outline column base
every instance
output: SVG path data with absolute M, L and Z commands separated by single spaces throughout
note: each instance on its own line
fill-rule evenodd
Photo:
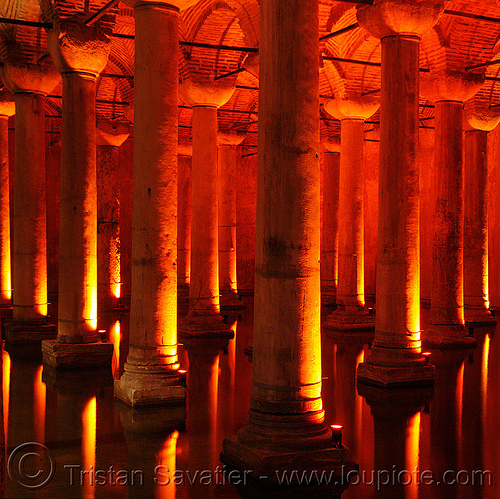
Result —
M 336 289 L 333 287 L 330 286 L 326 287 L 322 287 L 321 292 L 321 306 L 325 308 L 331 308 L 335 307 L 336 303 Z
M 227 324 L 223 320 L 221 315 L 200 315 L 192 314 L 187 317 L 185 321 L 180 324 L 178 330 L 178 334 L 179 340 L 189 348 L 189 344 L 197 340 L 222 340 L 227 345 L 228 341 L 234 338 L 234 333 Z
M 341 331 L 375 331 L 375 315 L 369 315 L 369 311 L 365 309 L 349 310 L 337 309 L 327 318 L 323 326 L 326 329 Z
M 430 324 L 428 328 L 421 333 L 422 345 L 426 348 L 452 349 L 455 348 L 470 348 L 476 345 L 476 341 L 473 336 L 468 335 L 467 328 L 463 325 L 458 324 L 450 325 L 440 325 Z
M 465 306 L 464 310 L 465 318 L 465 323 L 466 327 L 471 326 L 485 326 L 494 325 L 498 322 L 492 315 L 488 309 L 481 307 Z
M 348 477 L 358 473 L 359 466 L 350 460 L 348 450 L 344 447 L 331 442 L 323 448 L 309 450 L 305 449 L 292 450 L 284 448 L 271 450 L 248 445 L 240 442 L 236 436 L 226 438 L 223 442 L 223 450 L 220 456 L 220 460 L 232 469 L 241 471 L 235 479 L 244 479 L 251 478 L 261 486 L 313 486 L 319 484 L 314 482 L 314 477 L 325 477 L 324 485 L 328 485 L 339 491 L 347 487 L 349 481 Z M 299 479 L 304 475 L 313 479 L 308 483 Z M 280 481 L 286 472 L 288 476 L 288 481 Z M 228 475 L 231 481 L 231 471 Z M 326 481 L 331 477 L 330 482 Z
M 5 339 L 7 343 L 16 344 L 39 343 L 44 340 L 56 339 L 57 333 L 56 326 L 45 321 L 39 321 L 27 322 L 16 321 L 5 324 L 4 328 L 5 332 Z
M 370 358 L 365 362 L 359 364 L 357 371 L 357 382 L 365 384 L 388 388 L 414 387 L 423 386 L 430 386 L 434 384 L 434 379 L 435 367 L 423 361 L 409 361 L 405 363 L 383 364 L 370 363 Z
M 44 340 L 42 343 L 42 349 L 43 363 L 56 369 L 75 369 L 84 368 L 111 367 L 113 352 L 114 348 L 112 343 L 104 343 L 100 342 L 88 343 L 62 343 L 55 340 Z
M 189 285 L 179 285 L 177 293 L 177 307 L 179 315 L 184 316 L 189 312 Z
M 186 392 L 185 374 L 183 377 L 175 371 L 169 374 L 152 373 L 148 374 L 125 372 L 119 380 L 115 380 L 114 385 L 114 397 L 130 407 L 140 407 L 185 404 Z
M 242 310 L 246 309 L 246 306 L 241 299 L 238 294 L 233 291 L 229 291 L 221 290 L 220 305 L 221 311 L 231 311 Z

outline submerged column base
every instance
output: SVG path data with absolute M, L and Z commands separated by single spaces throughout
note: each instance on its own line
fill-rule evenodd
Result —
M 429 363 L 422 355 L 418 354 L 413 355 L 404 351 L 397 361 L 398 353 L 396 349 L 383 349 L 379 347 L 374 347 L 371 354 L 365 362 L 359 364 L 357 371 L 357 382 L 387 388 L 391 388 L 421 386 L 429 386 L 434 384 L 435 367 Z
M 177 370 L 159 369 L 157 365 L 151 368 L 144 366 L 139 370 L 130 371 L 126 364 L 125 372 L 119 380 L 115 380 L 114 385 L 114 397 L 120 401 L 131 407 L 142 407 L 168 405 L 185 405 L 186 391 L 186 376 L 184 372 L 180 374 Z
M 428 328 L 422 332 L 422 344 L 427 348 L 431 347 L 443 349 L 464 348 L 470 348 L 475 346 L 476 341 L 473 336 L 469 336 L 465 325 L 458 324 L 442 325 L 430 324 Z
M 27 321 L 15 321 L 5 324 L 5 339 L 7 343 L 14 344 L 40 343 L 44 340 L 56 339 L 57 334 L 56 325 L 48 323 L 46 319 L 41 320 Z
M 323 325 L 325 329 L 344 331 L 375 331 L 375 316 L 370 314 L 369 310 L 365 308 L 353 309 L 338 308 L 329 315 Z
M 242 310 L 246 309 L 246 306 L 241 299 L 237 293 L 232 290 L 220 290 L 221 295 L 220 298 L 220 305 L 221 311 L 231 311 Z
M 493 325 L 497 324 L 497 320 L 495 319 L 487 308 L 479 306 L 469 306 L 465 305 L 464 309 L 465 317 L 465 322 L 466 326 L 480 326 L 484 325 L 486 326 Z
M 63 343 L 56 340 L 44 340 L 42 343 L 42 348 L 43 364 L 50 366 L 56 369 L 75 369 L 84 368 L 111 367 L 113 353 L 114 347 L 112 343 L 95 342 L 91 343 Z

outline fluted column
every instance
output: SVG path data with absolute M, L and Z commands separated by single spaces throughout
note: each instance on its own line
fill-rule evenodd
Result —
M 14 184 L 13 234 L 12 255 L 13 323 L 6 327 L 6 339 L 10 342 L 38 342 L 55 336 L 55 326 L 48 323 L 47 280 L 46 193 L 45 150 L 45 97 L 59 81 L 59 76 L 52 65 L 28 65 L 24 66 L 5 63 L 3 70 L 3 79 L 8 88 L 14 93 L 16 106 Z
M 324 328 L 352 331 L 363 330 L 373 330 L 375 326 L 375 318 L 365 309 L 364 274 L 364 121 L 375 113 L 379 105 L 372 96 L 363 97 L 359 95 L 349 100 L 334 99 L 325 103 L 325 109 L 333 116 L 341 120 L 341 137 L 339 201 L 338 281 L 336 299 L 337 309 L 327 318 Z
M 228 325 L 224 323 L 220 313 L 218 244 L 218 183 L 217 108 L 226 103 L 234 92 L 234 82 L 223 80 L 219 83 L 206 81 L 199 82 L 188 79 L 181 84 L 180 95 L 185 102 L 193 106 L 193 138 L 191 212 L 191 266 L 189 308 L 188 318 L 181 325 L 179 333 L 188 348 L 191 341 L 215 336 L 224 337 L 228 341 L 233 335 Z M 192 348 L 192 352 L 198 352 L 199 348 Z
M 96 118 L 95 109 L 96 79 L 106 65 L 109 51 L 109 39 L 96 23 L 90 29 L 67 21 L 61 22 L 48 31 L 48 47 L 63 80 L 62 124 L 61 133 L 61 184 L 60 219 L 59 275 L 58 333 L 57 340 L 47 340 L 42 343 L 43 363 L 58 368 L 77 368 L 81 367 L 110 366 L 113 350 L 112 343 L 100 343 L 97 332 L 97 195 L 96 172 Z
M 237 282 L 237 262 L 236 229 L 237 208 L 236 197 L 236 172 L 238 157 L 237 147 L 245 138 L 244 134 L 219 131 L 218 136 L 218 232 L 219 270 L 220 304 L 222 310 L 238 310 L 246 307 L 238 297 Z
M 488 109 L 484 104 L 476 103 L 474 98 L 465 103 L 465 115 L 469 126 L 465 133 L 465 154 L 464 175 L 465 179 L 464 204 L 464 296 L 465 318 L 466 323 L 476 325 L 497 323 L 489 311 L 488 282 L 488 157 L 487 152 L 488 132 L 494 129 L 500 121 L 500 114 L 496 108 Z
M 339 180 L 340 158 L 340 141 L 335 142 L 327 140 L 322 143 L 324 147 L 323 157 L 324 161 L 323 184 L 323 197 L 322 216 L 321 239 L 321 295 L 322 305 L 331 306 L 335 304 L 338 279 L 338 252 L 339 236 L 338 232 L 339 214 Z
M 120 232 L 120 190 L 118 177 L 119 161 L 119 148 L 129 136 L 130 128 L 128 123 L 114 123 L 104 120 L 97 120 L 97 267 L 97 283 L 98 317 L 100 322 L 102 313 L 115 309 L 119 306 L 121 289 Z
M 383 0 L 374 5 L 361 7 L 357 12 L 358 22 L 374 36 L 381 39 L 382 57 L 381 75 L 379 197 L 376 301 L 377 306 L 375 337 L 371 354 L 358 368 L 358 379 L 384 386 L 432 383 L 434 368 L 426 364 L 421 352 L 420 327 L 419 189 L 418 146 L 419 92 L 419 56 L 421 36 L 437 22 L 444 9 L 444 0 L 431 0 L 419 2 Z
M 179 364 L 177 353 L 177 226 L 178 68 L 178 53 L 179 9 L 196 2 L 180 2 L 176 0 L 169 3 L 133 1 L 135 20 L 135 76 L 134 85 L 135 99 L 133 193 L 132 264 L 132 290 L 130 317 L 130 346 L 124 374 L 115 384 L 115 397 L 132 406 L 140 405 L 184 403 L 186 391 L 178 375 Z
M 430 315 L 429 327 L 422 333 L 422 340 L 426 346 L 447 347 L 467 347 L 474 343 L 474 338 L 469 336 L 465 328 L 464 305 L 464 181 L 463 158 L 463 103 L 477 92 L 483 82 L 483 76 L 472 73 L 458 73 L 450 71 L 440 71 L 437 75 L 430 73 L 423 78 L 423 95 L 435 102 L 435 187 L 435 197 L 433 239 L 433 256 Z M 442 81 L 438 85 L 436 76 Z
M 331 430 L 325 425 L 321 388 L 320 299 L 320 238 L 319 131 L 318 2 L 314 0 L 268 0 L 261 4 L 259 123 L 258 148 L 255 298 L 252 389 L 248 424 L 235 437 L 225 438 L 221 460 L 237 468 L 251 470 L 252 476 L 266 475 L 270 481 L 276 478 L 276 471 L 284 468 L 302 470 L 320 460 L 322 468 L 346 473 L 353 466 L 345 449 L 339 449 L 331 443 Z M 283 15 L 284 8 L 293 15 Z
M 14 97 L 6 88 L 0 91 L 0 307 L 10 307 L 12 295 L 11 268 L 11 258 L 10 217 L 10 191 L 9 168 L 8 120 L 10 116 L 14 115 L 15 109 Z

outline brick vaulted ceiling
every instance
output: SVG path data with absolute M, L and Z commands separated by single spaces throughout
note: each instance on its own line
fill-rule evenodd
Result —
M 198 45 L 180 44 L 180 78 L 221 77 L 237 71 L 236 90 L 231 99 L 219 111 L 220 128 L 236 128 L 248 131 L 245 143 L 250 154 L 254 151 L 258 121 L 258 78 L 255 73 L 242 69 L 259 47 L 259 0 L 200 0 L 197 4 L 181 13 L 180 38 L 182 42 L 194 42 Z M 421 69 L 433 73 L 442 71 L 477 72 L 486 74 L 485 84 L 475 98 L 476 106 L 489 110 L 500 107 L 500 64 L 486 64 L 499 58 L 500 4 L 497 0 L 450 1 L 446 1 L 446 11 L 437 26 L 423 37 L 421 48 Z M 377 96 L 380 88 L 380 43 L 356 24 L 356 3 L 371 3 L 372 0 L 342 1 L 320 0 L 320 94 L 322 99 L 345 98 L 352 92 Z M 99 79 L 96 107 L 99 115 L 114 120 L 133 121 L 134 22 L 132 9 L 121 1 L 101 19 L 111 36 L 111 51 L 107 67 Z M 69 18 L 82 22 L 106 4 L 107 0 L 0 0 L 0 17 L 25 21 L 56 23 Z M 3 62 L 11 56 L 26 64 L 48 59 L 45 27 L 0 23 L 0 58 Z M 56 132 L 60 126 L 61 88 L 60 84 L 47 100 L 47 128 Z M 179 141 L 189 142 L 191 134 L 191 110 L 179 99 Z M 326 113 L 322 107 L 320 111 L 322 137 L 333 138 L 339 134 L 340 124 Z M 433 112 L 432 103 L 421 98 L 421 126 L 432 126 Z M 377 129 L 378 113 L 369 120 L 367 130 Z M 248 51 L 213 48 L 220 45 L 253 49 Z M 335 36 L 325 37 L 332 32 Z

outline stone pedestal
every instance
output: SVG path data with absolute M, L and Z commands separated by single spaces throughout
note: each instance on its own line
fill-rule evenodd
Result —
M 248 424 L 235 436 L 224 439 L 221 461 L 240 470 L 252 470 L 249 475 L 263 483 L 276 484 L 277 473 L 286 469 L 301 471 L 316 469 L 336 472 L 338 477 L 356 468 L 346 449 L 332 442 L 330 429 L 325 425 L 321 391 L 320 291 L 320 251 L 319 132 L 318 3 L 314 0 L 293 1 L 290 6 L 295 16 L 283 16 L 281 0 L 270 0 L 261 6 L 261 22 L 258 167 L 257 172 L 256 266 L 252 391 Z M 289 68 L 293 68 L 294 78 L 290 78 Z
M 119 161 L 119 148 L 128 137 L 130 132 L 130 125 L 125 122 L 112 122 L 105 120 L 97 120 L 97 127 L 97 280 L 98 318 L 102 313 L 124 308 L 120 301 L 121 291 L 120 206 L 120 190 L 118 177 Z
M 373 5 L 360 7 L 357 12 L 358 22 L 374 36 L 381 39 L 382 51 L 380 121 L 379 206 L 376 299 L 377 308 L 375 336 L 371 355 L 357 368 L 358 381 L 388 387 L 400 385 L 429 384 L 433 383 L 434 367 L 427 364 L 421 353 L 420 326 L 419 194 L 418 144 L 419 110 L 419 63 L 420 37 L 437 22 L 444 9 L 444 2 L 435 0 L 420 2 L 418 6 L 408 0 L 400 1 L 382 0 Z
M 236 229 L 237 206 L 236 201 L 236 173 L 237 163 L 239 156 L 237 146 L 246 138 L 243 133 L 231 133 L 227 131 L 219 131 L 218 136 L 218 233 L 219 268 L 220 306 L 223 311 L 232 311 L 246 309 L 245 305 L 238 296 L 237 283 L 237 262 Z
M 46 211 L 45 132 L 45 95 L 51 91 L 59 81 L 59 75 L 52 65 L 16 65 L 7 61 L 3 68 L 3 77 L 6 84 L 15 95 L 16 119 L 15 133 L 14 198 L 12 258 L 13 320 L 17 326 L 8 329 L 7 339 L 16 342 L 16 334 L 22 334 L 21 342 L 37 342 L 55 336 L 55 326 L 48 326 Z
M 115 384 L 115 397 L 133 407 L 180 404 L 185 404 L 185 389 L 183 377 L 178 371 L 177 340 L 177 181 L 178 54 L 179 9 L 193 3 L 176 0 L 168 3 L 133 1 L 135 21 L 135 91 L 132 238 L 132 277 L 129 352 L 123 376 Z
M 332 307 L 335 305 L 338 280 L 338 253 L 339 235 L 338 231 L 339 205 L 339 180 L 340 158 L 340 142 L 326 141 L 322 143 L 325 149 L 323 153 L 324 164 L 323 181 L 323 196 L 321 240 L 321 299 L 322 306 Z
M 340 163 L 339 208 L 338 281 L 336 296 L 337 308 L 324 323 L 324 328 L 352 331 L 361 330 L 375 330 L 375 318 L 365 309 L 364 286 L 364 126 L 364 120 L 373 115 L 378 108 L 378 103 L 371 95 L 363 97 L 359 94 L 347 100 L 335 99 L 325 103 L 325 109 L 332 115 L 341 120 L 341 142 Z
M 475 342 L 468 334 L 465 327 L 464 306 L 464 176 L 463 163 L 463 102 L 475 94 L 484 80 L 482 74 L 463 74 L 450 71 L 443 71 L 434 76 L 432 72 L 422 78 L 423 95 L 435 101 L 435 163 L 434 179 L 435 199 L 433 237 L 433 257 L 430 316 L 429 327 L 422 334 L 423 345 L 443 348 L 468 347 Z M 436 76 L 445 83 L 437 83 Z
M 0 308 L 7 308 L 12 306 L 11 258 L 10 217 L 10 201 L 9 160 L 8 120 L 15 112 L 14 96 L 5 88 L 0 91 Z
M 97 77 L 106 65 L 109 49 L 109 22 L 105 31 L 101 30 L 100 20 L 90 28 L 67 21 L 60 22 L 47 32 L 49 51 L 63 79 L 62 123 L 61 134 L 61 183 L 59 273 L 58 328 L 57 341 L 46 341 L 41 344 L 45 364 L 58 368 L 86 368 L 106 365 L 111 366 L 113 344 L 103 344 L 98 341 L 97 324 L 97 195 L 96 172 L 96 125 L 95 102 Z

